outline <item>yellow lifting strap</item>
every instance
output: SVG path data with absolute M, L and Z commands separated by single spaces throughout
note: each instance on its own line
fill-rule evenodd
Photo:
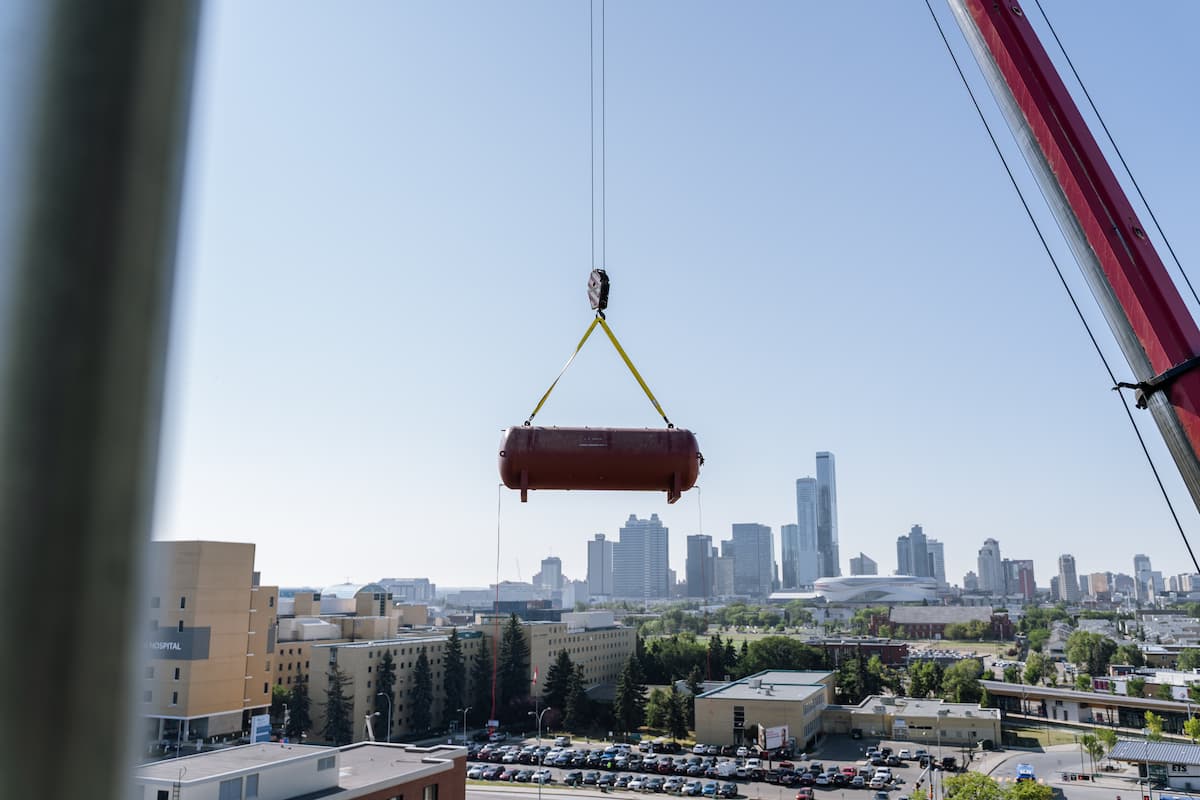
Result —
M 574 351 L 558 375 L 536 405 L 534 409 L 525 422 L 524 426 L 530 426 L 533 419 L 543 406 L 557 384 L 587 341 L 598 324 L 602 327 L 618 353 L 659 414 L 664 420 L 669 428 L 674 428 L 661 406 L 620 344 L 611 329 L 602 315 L 597 314 L 585 332 Z

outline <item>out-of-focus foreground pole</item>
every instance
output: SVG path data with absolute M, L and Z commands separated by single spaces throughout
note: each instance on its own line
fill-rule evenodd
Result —
M 947 0 L 950 7 L 1092 291 L 1137 382 L 1150 382 L 1176 368 L 1180 370 L 1144 399 L 1195 504 L 1200 509 L 1200 362 L 1200 330 L 1056 69 L 1043 48 L 1019 1 L 999 3 L 983 0 Z
M 168 328 L 199 9 L 191 0 L 11 0 L 0 5 L 0 603 L 6 623 L 0 669 L 0 773 L 5 797 L 125 799 L 131 759 L 131 700 L 140 604 L 141 567 L 153 504 Z

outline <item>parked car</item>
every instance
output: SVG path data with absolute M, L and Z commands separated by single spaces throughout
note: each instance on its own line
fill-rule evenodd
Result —
M 889 794 L 885 791 L 877 791 L 874 796 L 873 800 L 889 800 Z
M 662 792 L 664 785 L 664 779 L 660 777 L 652 777 L 645 785 L 644 790 L 652 792 Z
M 705 797 L 710 797 L 714 798 L 718 795 L 719 787 L 716 782 L 708 782 L 703 785 L 702 794 Z
M 687 796 L 700 796 L 703 787 L 700 781 L 693 781 L 685 784 L 681 789 L 681 793 Z
M 898 757 L 903 760 L 913 760 L 913 755 L 911 751 L 907 749 L 901 749 L 898 754 Z
M 719 793 L 722 798 L 733 798 L 738 796 L 738 787 L 735 783 L 727 782 L 720 787 Z
M 558 747 L 567 747 L 571 746 L 571 740 L 569 736 L 557 736 L 554 740 L 554 745 Z
M 795 800 L 814 800 L 814 793 L 813 788 L 805 787 L 800 789 L 799 789 L 795 796 Z
M 866 779 L 861 775 L 855 775 L 850 781 L 849 785 L 853 788 L 864 788 L 866 785 Z
M 577 771 L 568 772 L 563 779 L 563 783 L 568 786 L 576 786 L 582 784 L 583 774 L 581 771 L 575 770 Z
M 485 768 L 482 764 L 477 764 L 472 766 L 467 770 L 466 775 L 467 779 L 478 780 L 482 778 Z
M 625 788 L 635 791 L 641 791 L 649 779 L 638 776 L 632 776 L 626 783 Z

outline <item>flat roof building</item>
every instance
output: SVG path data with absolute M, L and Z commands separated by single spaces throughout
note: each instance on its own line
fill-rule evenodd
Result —
M 464 800 L 466 749 L 450 746 L 421 747 L 374 742 L 335 748 L 308 745 L 263 743 L 234 747 L 140 766 L 134 771 L 135 798 L 142 800 L 218 800 L 250 798 L 261 800 L 294 800 L 317 797 L 339 800 L 387 800 L 398 797 L 444 800 Z
M 945 747 L 972 747 L 978 742 L 989 740 L 994 743 L 1001 742 L 1001 710 L 967 703 L 949 703 L 942 700 L 903 698 L 888 696 L 869 696 L 856 706 L 845 705 L 831 706 L 825 710 L 822 729 L 825 733 L 846 734 L 857 730 L 866 736 L 926 743 L 939 743 Z
M 822 711 L 833 699 L 835 673 L 830 672 L 769 670 L 723 685 L 695 697 L 696 736 L 698 741 L 725 745 L 742 743 L 745 739 L 745 729 L 752 724 L 767 727 L 788 726 L 790 735 L 803 747 L 813 740 L 820 731 Z

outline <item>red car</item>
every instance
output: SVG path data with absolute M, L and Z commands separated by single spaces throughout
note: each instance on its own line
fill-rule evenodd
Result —
M 795 797 L 795 800 L 814 800 L 814 792 L 812 788 L 804 787 L 799 789 Z

